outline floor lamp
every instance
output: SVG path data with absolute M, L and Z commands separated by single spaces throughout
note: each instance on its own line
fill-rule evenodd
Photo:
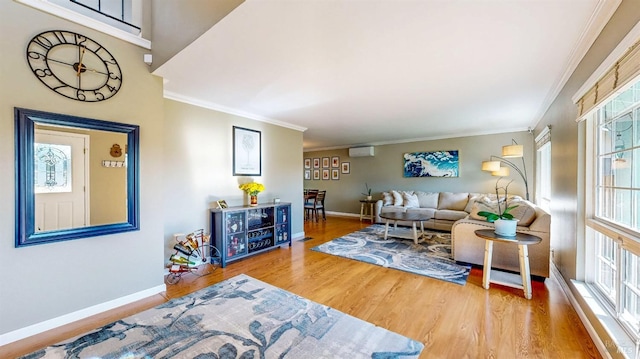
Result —
M 489 161 L 482 161 L 482 170 L 491 172 L 492 176 L 498 176 L 503 177 L 509 175 L 509 168 L 514 169 L 522 178 L 524 182 L 526 195 L 526 200 L 530 200 L 529 193 L 525 160 L 524 155 L 523 145 L 519 145 L 516 141 L 512 139 L 512 144 L 502 147 L 502 156 L 497 156 L 491 155 Z M 522 170 L 514 163 L 506 158 L 518 158 L 522 158 Z M 501 166 L 505 165 L 509 167 Z

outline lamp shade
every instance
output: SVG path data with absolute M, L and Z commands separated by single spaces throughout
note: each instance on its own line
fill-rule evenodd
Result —
M 523 157 L 524 152 L 523 151 L 523 145 L 512 144 L 512 145 L 503 146 L 502 149 L 502 157 L 509 158 Z
M 496 176 L 503 177 L 508 176 L 510 173 L 510 169 L 507 167 L 499 167 L 501 168 L 497 171 L 492 171 L 491 174 L 492 176 Z
M 482 164 L 482 170 L 485 171 L 495 172 L 500 170 L 500 161 L 483 161 Z

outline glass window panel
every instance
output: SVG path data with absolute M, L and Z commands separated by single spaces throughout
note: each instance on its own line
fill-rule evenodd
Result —
M 631 216 L 633 200 L 632 194 L 632 190 L 622 189 L 614 189 L 614 199 L 615 203 L 614 210 L 614 221 L 624 225 L 630 228 L 631 226 Z
M 596 234 L 597 248 L 596 273 L 596 282 L 606 296 L 612 300 L 615 300 L 615 284 L 616 270 L 614 265 L 616 260 L 615 255 L 616 252 L 614 247 L 615 243 L 609 238 L 599 233 Z
M 36 193 L 59 193 L 72 191 L 71 162 L 71 146 L 67 145 L 45 144 L 36 143 L 34 154 L 34 175 L 35 189 Z
M 623 271 L 624 275 L 623 280 L 623 284 L 621 288 L 622 292 L 622 318 L 635 330 L 637 335 L 640 328 L 640 282 L 638 273 L 640 270 L 639 261 L 639 257 L 627 250 L 623 250 L 624 263 L 624 267 Z

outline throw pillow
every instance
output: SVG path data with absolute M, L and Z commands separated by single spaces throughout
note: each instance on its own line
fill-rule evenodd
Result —
M 498 211 L 497 201 L 491 201 L 485 197 L 475 200 L 473 204 L 469 215 L 471 219 L 486 221 L 486 217 L 478 215 L 478 212 L 485 211 L 497 213 Z
M 411 208 L 415 208 L 420 207 L 420 204 L 417 195 L 407 192 L 403 192 L 404 207 Z
M 471 213 L 472 207 L 476 200 L 477 200 L 482 197 L 483 197 L 483 195 L 478 193 L 470 193 L 468 202 L 464 210 L 465 212 L 470 213 Z
M 463 211 L 468 203 L 468 193 L 459 193 L 445 192 L 441 192 L 439 198 L 438 209 L 446 209 Z
M 392 191 L 391 191 L 393 198 L 393 205 L 396 206 L 402 206 L 404 202 L 402 195 L 400 192 L 394 190 Z
M 393 195 L 389 192 L 383 192 L 382 194 L 383 206 L 392 205 L 394 201 Z
M 438 204 L 439 194 L 439 192 L 426 192 L 418 191 L 414 193 L 417 195 L 419 203 L 419 207 L 422 208 L 437 208 Z
M 515 201 L 509 201 L 509 206 L 517 205 L 518 206 L 510 211 L 514 218 L 519 219 L 518 226 L 523 226 L 527 227 L 531 225 L 536 218 L 536 212 L 534 207 L 530 204 L 523 200 Z

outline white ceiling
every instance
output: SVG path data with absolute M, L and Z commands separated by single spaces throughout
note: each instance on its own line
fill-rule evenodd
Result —
M 525 130 L 536 125 L 575 67 L 620 2 L 615 0 L 352 0 L 247 0 L 194 42 L 154 72 L 165 78 L 165 93 L 167 97 L 304 131 L 304 150 L 347 147 L 356 145 L 389 143 Z

